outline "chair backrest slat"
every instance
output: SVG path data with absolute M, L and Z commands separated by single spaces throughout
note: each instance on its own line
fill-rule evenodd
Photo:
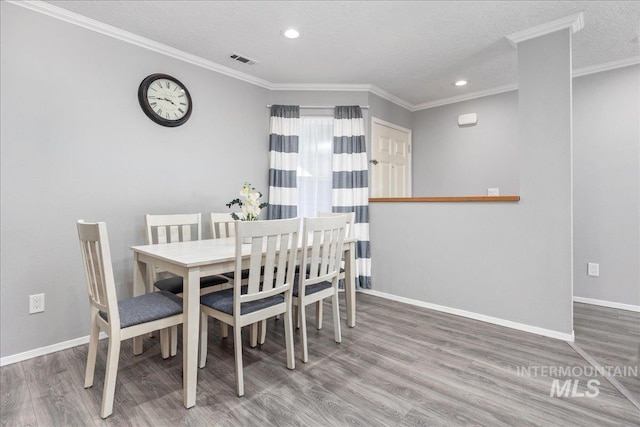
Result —
M 193 214 L 145 215 L 146 230 L 147 238 L 147 244 L 158 244 L 197 240 L 201 240 L 201 213 Z
M 236 222 L 236 259 L 234 295 L 234 310 L 239 309 L 241 303 L 255 300 L 282 293 L 290 289 L 293 282 L 298 249 L 298 236 L 300 225 L 300 219 L 295 219 L 260 221 Z M 251 244 L 244 247 L 250 247 L 249 275 L 247 293 L 241 295 L 241 278 L 244 238 L 250 238 Z
M 225 238 L 234 237 L 236 233 L 235 230 L 235 221 L 232 217 L 230 213 L 210 213 L 211 234 L 213 239 L 221 238 Z
M 85 276 L 90 303 L 94 310 L 99 310 L 107 312 L 110 325 L 119 329 L 120 324 L 112 265 L 106 226 L 105 222 L 89 223 L 79 220 L 77 225 L 79 240 L 85 273 Z
M 307 266 L 308 270 L 308 279 L 299 281 L 305 285 L 316 283 L 323 281 L 337 281 L 343 250 L 343 245 L 346 232 L 347 216 L 342 215 L 313 218 L 305 218 L 303 228 L 303 247 L 308 249 L 303 250 L 302 265 Z M 299 290 L 299 295 L 302 294 Z
M 201 213 L 192 214 L 145 215 L 145 219 L 147 240 L 147 244 L 160 244 L 187 241 L 193 240 L 193 232 L 195 232 L 195 240 L 201 240 Z M 151 279 L 154 284 L 163 271 L 156 268 L 151 270 Z
M 351 238 L 355 238 L 355 212 L 347 212 L 343 213 L 337 212 L 318 212 L 316 217 L 327 217 L 338 216 L 343 215 L 347 217 L 346 233 L 346 237 Z

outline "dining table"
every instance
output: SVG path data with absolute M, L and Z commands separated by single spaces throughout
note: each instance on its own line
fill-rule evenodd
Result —
M 200 278 L 207 276 L 231 272 L 235 270 L 236 238 L 232 237 L 160 244 L 131 246 L 134 257 L 133 293 L 135 297 L 153 291 L 153 285 L 150 281 L 150 270 L 155 268 L 183 277 L 183 306 L 184 318 L 182 339 L 183 351 L 183 403 L 186 408 L 193 407 L 196 403 L 197 367 L 200 312 Z M 344 238 L 343 255 L 345 274 L 344 292 L 346 302 L 347 324 L 350 328 L 356 326 L 355 281 L 355 238 Z M 251 244 L 242 244 L 243 269 L 248 267 Z M 134 354 L 142 354 L 142 337 L 136 337 L 133 342 Z M 301 238 L 298 249 L 302 249 Z

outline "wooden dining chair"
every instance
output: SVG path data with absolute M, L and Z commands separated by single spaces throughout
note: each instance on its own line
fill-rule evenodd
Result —
M 236 222 L 235 282 L 233 288 L 201 296 L 201 320 L 199 350 L 199 368 L 205 367 L 207 356 L 207 333 L 208 317 L 213 317 L 233 327 L 235 357 L 236 391 L 238 396 L 244 396 L 242 347 L 241 330 L 243 326 L 250 325 L 280 314 L 284 317 L 286 356 L 288 369 L 295 369 L 292 320 L 291 313 L 291 298 L 298 247 L 299 219 Z M 241 283 L 241 272 L 243 268 L 243 258 L 250 249 L 248 283 L 244 287 Z M 245 237 L 252 239 L 250 245 L 242 245 Z
M 213 238 L 224 238 L 235 237 L 236 233 L 236 223 L 237 221 L 232 218 L 231 213 L 210 213 L 211 223 L 211 233 Z M 243 284 L 247 283 L 249 269 L 244 269 L 241 275 Z M 233 282 L 234 280 L 235 274 L 232 270 L 231 272 L 221 274 Z
M 210 213 L 211 234 L 213 239 L 236 237 L 235 226 L 236 220 L 232 218 L 232 214 L 227 212 L 228 213 Z M 266 335 L 266 320 L 261 323 L 259 332 L 257 323 L 251 326 L 250 341 L 250 347 L 257 347 L 259 333 L 263 337 Z M 249 269 L 243 269 L 241 275 L 242 281 L 242 285 L 247 285 Z M 234 282 L 234 273 L 232 270 L 231 272 L 223 273 L 222 276 L 226 277 L 230 282 Z M 228 337 L 228 329 L 226 324 L 222 324 L 221 329 L 221 333 L 224 338 Z M 259 343 L 264 344 L 264 338 L 261 338 Z
M 346 216 L 347 220 L 346 227 L 346 237 L 351 239 L 355 238 L 355 212 L 337 213 L 339 212 L 318 212 L 317 215 L 319 217 L 325 217 Z M 322 302 L 318 302 L 316 309 L 316 326 L 318 330 L 322 328 L 323 311 L 323 307 Z M 341 261 L 340 268 L 339 277 L 339 281 L 344 282 L 346 276 L 345 275 L 344 261 Z
M 147 245 L 159 244 L 197 240 L 201 240 L 201 213 L 192 214 L 145 215 Z M 183 293 L 183 278 L 157 269 L 151 269 L 151 281 L 154 285 L 155 289 L 172 293 L 180 297 Z M 230 283 L 226 277 L 219 275 L 213 275 L 200 278 L 200 295 L 221 290 Z M 177 351 L 177 328 L 173 328 L 170 335 L 171 339 L 171 356 L 175 355 Z
M 301 334 L 302 347 L 301 358 L 304 363 L 308 362 L 308 349 L 306 325 L 306 306 L 314 303 L 321 305 L 326 298 L 331 298 L 333 317 L 335 343 L 341 343 L 341 335 L 338 299 L 338 286 L 340 262 L 342 258 L 347 216 L 339 215 L 334 217 L 305 218 L 303 225 L 302 265 L 307 265 L 306 275 L 301 272 L 297 275 L 294 283 L 292 304 L 296 307 Z
M 235 224 L 236 220 L 234 220 L 230 213 L 210 213 L 211 234 L 213 239 L 222 238 L 229 238 L 235 236 Z
M 108 351 L 100 417 L 105 418 L 113 412 L 113 407 L 121 341 L 158 330 L 166 336 L 169 327 L 175 327 L 183 322 L 183 308 L 182 299 L 169 292 L 159 292 L 149 293 L 122 301 L 117 301 L 115 285 L 106 226 L 105 222 L 89 223 L 79 220 L 77 226 L 91 310 L 91 328 L 84 387 L 88 388 L 93 385 L 100 329 L 108 335 Z M 168 340 L 164 338 L 162 352 L 164 358 L 168 356 Z

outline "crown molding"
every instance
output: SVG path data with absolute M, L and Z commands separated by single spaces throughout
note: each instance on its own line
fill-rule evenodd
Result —
M 272 90 L 287 91 L 345 91 L 361 91 L 368 92 L 371 86 L 367 84 L 335 84 L 313 83 L 274 83 L 270 86 Z
M 411 111 L 418 111 L 445 105 L 464 101 L 483 97 L 511 91 L 518 90 L 518 84 L 511 84 L 458 96 L 420 104 L 414 105 Z M 574 78 L 611 70 L 640 64 L 640 56 L 636 56 L 577 69 L 573 70 L 572 78 Z
M 202 58 L 140 36 L 129 32 L 75 13 L 42 1 L 26 1 L 6 0 L 7 2 L 84 28 L 158 53 L 231 77 L 271 90 L 272 84 L 267 81 Z
M 374 94 L 378 96 L 410 111 L 414 111 L 414 105 L 386 91 L 374 85 L 369 85 L 370 87 L 369 91 Z
M 413 105 L 398 97 L 372 84 L 333 84 L 311 83 L 274 83 L 271 87 L 272 90 L 287 91 L 358 91 L 369 92 L 398 105 L 412 112 Z
M 594 65 L 573 70 L 573 78 L 597 73 L 611 70 L 624 67 L 629 66 L 640 64 L 640 56 L 632 56 L 634 57 L 625 58 L 601 64 Z
M 513 48 L 517 49 L 518 43 L 552 33 L 569 27 L 574 34 L 584 28 L 584 16 L 582 11 L 578 13 L 561 18 L 539 25 L 505 36 Z
M 516 90 L 518 89 L 517 84 L 507 85 L 430 102 L 414 105 L 372 84 L 273 83 L 202 58 L 106 24 L 39 0 L 2 0 L 8 3 L 28 9 L 143 48 L 237 79 L 270 90 L 291 91 L 295 90 L 322 91 L 365 91 L 376 95 L 412 112 Z M 514 47 L 521 41 L 536 37 L 565 28 L 571 28 L 574 33 L 578 31 L 584 27 L 583 12 L 576 14 L 506 36 Z M 640 64 L 640 56 L 636 56 L 600 64 L 574 70 L 573 77 L 578 77 L 632 65 Z
M 518 89 L 518 84 L 510 84 L 489 89 L 470 93 L 425 103 L 414 105 L 412 111 L 417 111 L 460 102 L 488 96 L 516 90 Z

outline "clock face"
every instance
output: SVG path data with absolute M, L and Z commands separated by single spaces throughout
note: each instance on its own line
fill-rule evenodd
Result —
M 162 74 L 154 74 L 143 80 L 140 86 L 138 95 L 140 104 L 146 115 L 155 122 L 164 126 L 173 127 L 178 126 L 187 121 L 191 113 L 192 105 L 190 94 L 184 85 L 176 79 L 170 76 Z

